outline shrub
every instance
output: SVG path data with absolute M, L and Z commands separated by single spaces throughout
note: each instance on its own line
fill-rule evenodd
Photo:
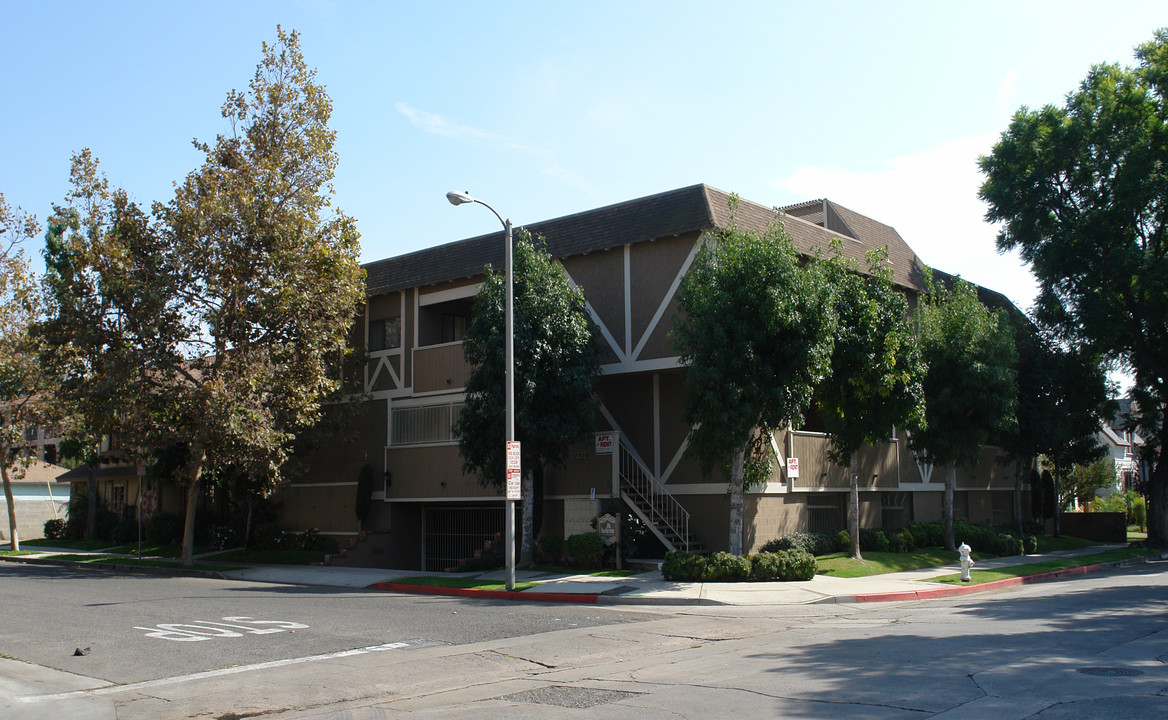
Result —
M 776 553 L 779 566 L 778 579 L 783 581 L 810 580 L 815 576 L 817 569 L 817 562 L 814 556 L 807 552 L 799 549 L 780 551 Z
M 672 550 L 666 552 L 662 568 L 662 575 L 666 580 L 687 581 L 700 581 L 705 579 L 706 569 L 706 558 L 700 555 L 683 551 Z
M 565 553 L 573 564 L 583 568 L 592 569 L 600 567 L 604 551 L 604 544 L 598 533 L 590 532 L 574 535 L 568 538 L 565 544 Z
M 890 551 L 896 553 L 905 553 L 909 551 L 909 547 L 905 540 L 904 535 L 899 532 L 895 532 L 888 536 L 889 547 Z M 911 539 L 911 535 L 909 535 L 910 541 Z
M 912 552 L 916 550 L 916 544 L 915 539 L 911 532 L 906 528 L 902 527 L 896 531 L 896 535 L 900 538 L 905 548 L 902 552 Z
M 860 546 L 862 551 L 888 552 L 890 549 L 890 542 L 888 537 L 883 531 L 878 529 L 865 528 L 860 531 Z
M 846 530 L 841 530 L 837 536 L 837 544 L 839 551 L 847 552 L 850 551 L 851 545 L 851 538 L 850 533 Z
M 751 557 L 751 571 L 750 580 L 764 582 L 777 580 L 781 568 L 779 559 L 777 554 L 770 552 L 761 552 Z
M 1022 540 L 1013 535 L 1006 533 L 1000 533 L 997 549 L 997 554 L 1005 556 L 1021 555 L 1024 554 L 1024 544 Z
M 750 557 L 746 556 L 739 556 L 724 552 L 715 552 L 706 561 L 706 580 L 712 582 L 734 582 L 750 579 L 752 568 Z
M 116 544 L 128 544 L 137 543 L 139 536 L 139 527 L 137 521 L 132 519 L 121 518 L 114 527 L 111 537 Z
M 66 521 L 62 519 L 50 519 L 44 523 L 43 530 L 43 534 L 46 539 L 53 540 L 59 540 L 65 538 L 66 528 Z
M 143 534 L 146 541 L 152 544 L 165 545 L 171 545 L 181 543 L 183 535 L 183 519 L 179 516 L 167 513 L 156 513 L 145 522 L 143 529 Z
M 760 552 L 775 552 L 782 550 L 801 549 L 813 555 L 823 555 L 835 552 L 839 549 L 839 535 L 821 532 L 806 533 L 798 532 L 786 535 L 766 543 L 760 548 Z
M 540 561 L 553 564 L 561 562 L 564 554 L 564 540 L 561 536 L 550 534 L 540 538 L 537 545 L 537 554 Z
M 277 523 L 269 522 L 257 526 L 254 530 L 254 541 L 255 549 L 260 550 L 277 550 L 286 548 L 286 539 L 283 532 Z
M 100 508 L 96 515 L 95 531 L 96 537 L 105 540 L 120 542 L 116 540 L 116 530 L 122 519 L 118 514 L 108 509 Z
M 930 547 L 940 547 L 944 545 L 944 529 L 942 523 L 914 523 L 905 527 L 913 536 L 914 544 L 917 548 Z
M 1036 554 L 1038 551 L 1038 539 L 1036 535 L 1028 534 L 1023 539 L 1025 554 Z
M 210 530 L 211 541 L 210 546 L 216 550 L 224 550 L 239 546 L 239 534 L 232 527 L 223 525 L 213 525 Z

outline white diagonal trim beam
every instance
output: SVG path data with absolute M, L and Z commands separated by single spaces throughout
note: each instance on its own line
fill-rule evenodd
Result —
M 673 280 L 671 285 L 658 307 L 648 326 L 631 355 L 632 359 L 639 359 L 640 355 L 651 336 L 656 330 L 670 303 L 676 294 L 682 280 L 687 273 L 704 243 L 704 238 L 700 237 L 695 242 L 681 268 Z
M 585 303 L 586 309 L 593 321 L 600 331 L 605 340 L 616 355 L 621 364 L 626 363 L 628 359 L 627 355 L 621 348 L 619 344 L 585 296 Z M 565 274 L 571 286 L 575 289 L 579 289 L 579 285 L 564 266 Z

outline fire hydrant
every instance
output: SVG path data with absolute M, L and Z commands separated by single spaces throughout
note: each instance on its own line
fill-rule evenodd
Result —
M 970 570 L 974 563 L 970 556 L 971 550 L 970 546 L 963 542 L 959 547 L 961 570 L 961 578 L 962 582 L 969 582 L 971 579 L 970 574 Z

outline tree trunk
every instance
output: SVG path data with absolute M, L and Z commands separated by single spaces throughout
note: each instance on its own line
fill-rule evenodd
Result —
M 180 566 L 185 567 L 193 567 L 193 556 L 195 536 L 195 523 L 201 484 L 201 471 L 206 458 L 205 451 L 200 448 L 191 452 L 196 459 L 190 471 L 190 479 L 186 495 L 186 505 Z
M 943 504 L 944 535 L 945 549 L 956 552 L 956 546 L 954 532 L 954 498 L 956 486 L 956 463 L 951 463 L 946 477 Z
M 20 550 L 15 506 L 13 493 L 11 487 L 9 475 L 5 461 L 8 455 L 7 447 L 0 450 L 0 479 L 2 479 L 3 486 L 6 499 L 9 522 L 11 550 L 15 552 Z
M 1022 489 L 1023 467 L 1021 460 L 1016 460 L 1015 465 L 1014 506 L 1014 514 L 1015 524 L 1020 538 L 1025 538 L 1022 510 Z
M 1062 502 L 1060 488 L 1060 465 L 1057 461 L 1054 463 L 1053 484 L 1054 509 L 1053 516 L 1053 533 L 1054 537 L 1060 537 L 1060 515 Z
M 1144 483 L 1147 503 L 1146 520 L 1149 546 L 1160 548 L 1168 547 L 1168 456 L 1168 445 L 1164 444 L 1168 440 L 1166 431 L 1161 438 L 1161 445 L 1152 472 Z
M 523 473 L 523 495 L 525 499 L 523 503 L 522 536 L 519 561 L 516 566 L 521 568 L 528 569 L 534 567 L 534 517 L 535 511 L 534 474 L 533 470 L 529 469 Z
M 87 507 L 85 533 L 85 539 L 90 540 L 96 539 L 96 522 L 98 498 L 97 485 L 97 472 L 99 460 L 95 454 L 89 464 L 89 477 L 87 489 Z
M 729 553 L 738 556 L 742 555 L 743 543 L 743 506 L 744 502 L 743 483 L 745 448 L 743 445 L 734 451 L 731 464 L 731 477 L 729 485 L 730 514 L 729 519 Z
M 848 524 L 850 539 L 850 555 L 853 559 L 862 560 L 860 548 L 860 530 L 858 484 L 858 454 L 852 453 L 849 464 L 850 487 Z
M 254 496 L 249 495 L 248 500 L 248 512 L 245 525 L 245 532 L 243 540 L 243 548 L 245 555 L 248 549 L 250 534 L 252 530 L 252 524 L 254 504 Z

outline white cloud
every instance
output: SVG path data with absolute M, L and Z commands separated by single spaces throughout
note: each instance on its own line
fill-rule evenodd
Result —
M 996 114 L 1004 114 L 1008 115 L 1012 113 L 1016 106 L 1016 84 L 1021 74 L 1016 70 L 1011 70 L 1006 75 L 997 92 L 993 103 L 993 107 Z
M 500 147 L 532 155 L 545 156 L 542 152 L 481 129 L 457 123 L 443 116 L 418 109 L 404 102 L 397 102 L 395 108 L 416 127 L 427 133 L 434 134 L 477 145 Z
M 1016 254 L 999 255 L 995 248 L 996 228 L 984 221 L 985 205 L 976 197 L 982 178 L 976 164 L 978 156 L 990 151 L 996 136 L 955 139 L 917 153 L 891 158 L 884 169 L 863 173 L 823 167 L 803 167 L 775 182 L 775 186 L 791 192 L 799 199 L 825 197 L 895 228 L 926 264 L 1003 293 L 1024 311 L 1031 306 L 1037 290 L 1034 279 Z

